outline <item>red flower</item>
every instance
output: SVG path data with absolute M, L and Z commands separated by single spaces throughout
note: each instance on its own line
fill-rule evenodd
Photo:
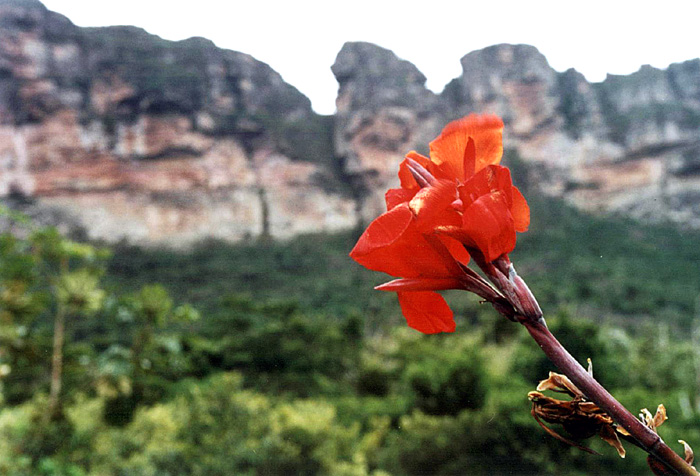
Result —
M 398 287 L 390 290 L 397 290 L 402 310 L 410 326 L 424 333 L 454 332 L 455 326 L 451 311 L 441 296 L 432 291 L 443 289 L 461 288 L 460 279 L 464 273 L 457 259 L 469 260 L 468 254 L 461 244 L 450 237 L 421 232 L 416 218 L 408 203 L 404 202 L 396 206 L 372 222 L 362 236 L 350 254 L 353 259 L 362 265 L 374 271 L 381 271 L 397 277 L 405 278 Z
M 402 310 L 410 326 L 424 333 L 453 332 L 455 327 L 451 311 L 441 296 L 433 291 L 448 289 L 467 289 L 487 298 L 496 292 L 466 266 L 470 258 L 468 250 L 481 253 L 480 260 L 489 263 L 512 251 L 515 245 L 517 231 L 525 231 L 529 223 L 529 208 L 519 191 L 513 186 L 508 169 L 499 165 L 502 154 L 502 122 L 499 117 L 470 115 L 447 125 L 439 137 L 430 144 L 430 159 L 411 151 L 398 169 L 401 188 L 389 190 L 386 195 L 387 211 L 371 223 L 350 254 L 355 261 L 372 270 L 385 272 L 401 279 L 382 285 L 379 289 L 397 291 Z

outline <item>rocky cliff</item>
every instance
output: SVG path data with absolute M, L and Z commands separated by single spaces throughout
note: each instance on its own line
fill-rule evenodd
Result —
M 395 184 L 396 165 L 410 148 L 422 151 L 448 120 L 473 111 L 498 113 L 506 122 L 505 144 L 531 164 L 535 182 L 547 192 L 563 196 L 587 209 L 622 212 L 653 220 L 669 218 L 700 227 L 700 60 L 695 60 L 658 70 L 647 66 L 630 76 L 612 76 L 594 85 L 574 70 L 558 74 L 533 46 L 500 44 L 462 57 L 463 72 L 438 95 L 426 89 L 422 72 L 390 51 L 368 43 L 347 43 L 331 68 L 340 84 L 335 117 L 315 115 L 308 100 L 268 66 L 245 54 L 223 50 L 201 37 L 172 43 L 133 27 L 79 28 L 34 0 L 0 0 L 0 196 L 7 203 L 68 227 L 84 229 L 90 237 L 114 242 L 124 239 L 137 243 L 183 245 L 208 237 L 236 240 L 262 235 L 284 238 L 302 232 L 345 229 L 372 218 L 382 210 L 384 188 Z
M 491 112 L 500 115 L 506 124 L 504 138 L 506 147 L 531 164 L 532 181 L 548 193 L 564 197 L 580 207 L 594 211 L 619 212 L 652 221 L 672 220 L 694 227 L 700 226 L 700 60 L 692 60 L 661 70 L 646 66 L 629 76 L 609 76 L 604 82 L 591 84 L 573 68 L 560 74 L 550 67 L 545 57 L 532 46 L 503 44 L 470 53 L 461 59 L 463 74 L 449 83 L 440 95 L 434 95 L 423 86 L 424 79 L 419 72 L 384 49 L 370 44 L 354 43 L 345 45 L 332 69 L 341 85 L 337 105 L 336 153 L 363 165 L 386 185 L 392 183 L 395 166 L 406 149 L 423 147 L 448 120 L 473 112 Z
M 199 38 L 170 43 L 135 27 L 79 28 L 34 0 L 0 1 L 0 195 L 32 212 L 64 224 L 84 228 L 90 237 L 113 241 L 125 239 L 135 242 L 185 244 L 208 236 L 232 240 L 264 234 L 282 238 L 302 232 L 348 228 L 355 224 L 355 202 L 334 173 L 332 142 L 332 118 L 315 115 L 308 100 L 268 66 L 243 53 L 218 49 L 212 42 Z

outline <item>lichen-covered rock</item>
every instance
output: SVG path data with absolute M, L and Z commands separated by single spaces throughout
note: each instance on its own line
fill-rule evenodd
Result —
M 506 123 L 505 146 L 518 150 L 524 159 L 541 165 L 546 172 L 538 180 L 540 187 L 551 193 L 563 196 L 575 204 L 590 210 L 619 212 L 650 220 L 672 219 L 700 227 L 700 210 L 686 192 L 695 185 L 694 165 L 700 140 L 700 60 L 673 65 L 664 71 L 644 65 L 637 73 L 626 76 L 609 76 L 603 83 L 592 84 L 573 69 L 559 74 L 551 68 L 544 57 L 535 48 L 525 45 L 497 45 L 466 55 L 462 60 L 463 74 L 448 85 L 442 95 L 456 115 L 472 112 L 493 112 L 501 115 Z M 684 200 L 675 199 L 681 193 Z
M 491 46 L 468 54 L 461 59 L 463 74 L 450 85 L 451 105 L 457 116 L 474 111 L 489 111 L 502 117 L 509 126 L 509 134 L 513 137 L 525 137 L 535 134 L 540 130 L 558 127 L 560 119 L 558 112 L 557 74 L 549 65 L 546 59 L 536 48 L 526 45 L 503 45 Z

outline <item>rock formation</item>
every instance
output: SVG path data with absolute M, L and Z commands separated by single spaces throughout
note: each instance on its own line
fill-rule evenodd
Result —
M 371 219 L 383 210 L 383 190 L 396 183 L 396 166 L 408 149 L 426 153 L 428 143 L 447 121 L 471 112 L 494 112 L 504 117 L 506 147 L 528 162 L 540 188 L 590 210 L 619 212 L 650 220 L 670 219 L 700 227 L 700 60 L 693 60 L 660 70 L 646 66 L 630 76 L 613 76 L 593 85 L 574 69 L 558 74 L 532 45 L 498 45 L 467 54 L 461 61 L 464 72 L 437 95 L 425 88 L 425 77 L 415 66 L 370 43 L 346 43 L 331 66 L 340 86 L 335 117 L 315 115 L 308 100 L 268 66 L 245 54 L 221 49 L 202 37 L 171 43 L 135 27 L 79 28 L 34 0 L 0 0 L 0 195 L 5 202 L 63 226 L 84 229 L 89 237 L 114 242 L 123 239 L 142 244 L 186 245 L 210 236 L 233 241 L 263 235 L 282 238 L 305 232 L 341 230 Z
M 506 147 L 532 165 L 539 186 L 546 192 L 566 198 L 576 205 L 594 211 L 618 212 L 653 221 L 671 220 L 696 227 L 700 225 L 700 59 L 672 65 L 665 71 L 646 66 L 630 76 L 609 76 L 604 82 L 592 84 L 573 69 L 560 73 L 552 69 L 543 55 L 533 46 L 503 44 L 470 53 L 461 59 L 463 74 L 450 82 L 438 97 L 423 88 L 423 77 L 383 48 L 365 44 L 346 44 L 333 67 L 340 84 L 338 103 L 338 124 L 353 124 L 337 131 L 336 151 L 342 156 L 353 158 L 354 163 L 372 164 L 365 173 L 373 172 L 390 185 L 386 164 L 396 164 L 407 149 L 422 147 L 442 123 L 472 112 L 490 112 L 502 116 L 506 125 L 504 139 Z M 384 149 L 387 154 L 377 161 L 375 151 L 363 144 L 361 137 L 372 136 L 376 121 L 383 124 L 394 109 L 406 118 L 401 147 Z M 367 77 L 391 79 L 379 86 Z
M 185 244 L 207 237 L 235 240 L 265 234 L 282 238 L 305 232 L 348 228 L 355 224 L 355 203 L 333 174 L 332 120 L 313 113 L 308 99 L 281 79 L 270 67 L 245 54 L 219 49 L 209 41 L 198 37 L 179 42 L 168 42 L 135 27 L 79 28 L 34 0 L 0 1 L 0 195 L 29 205 L 24 209 L 51 215 L 63 224 L 85 228 L 89 237 L 113 242 L 124 239 L 139 243 Z
M 390 51 L 369 43 L 355 42 L 344 45 L 331 68 L 339 84 L 339 90 L 336 102 L 334 152 L 339 159 L 348 180 L 357 191 L 361 219 L 367 221 L 384 211 L 384 194 L 388 185 L 396 183 L 397 165 L 407 151 L 413 148 L 420 148 L 424 153 L 428 143 L 442 129 L 446 110 L 439 97 L 425 87 L 426 77 L 412 64 L 398 58 Z

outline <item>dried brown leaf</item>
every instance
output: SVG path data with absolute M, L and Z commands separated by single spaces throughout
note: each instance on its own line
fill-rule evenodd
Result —
M 549 372 L 549 376 L 546 380 L 542 380 L 537 386 L 537 390 L 540 391 L 550 390 L 558 392 L 566 393 L 573 397 L 582 397 L 583 393 L 564 375 L 553 372 Z
M 687 463 L 691 465 L 694 461 L 694 453 L 692 449 L 688 443 L 683 440 L 678 440 L 679 444 L 680 442 L 684 447 L 684 458 Z
M 599 432 L 599 436 L 607 443 L 615 448 L 621 458 L 625 458 L 626 452 L 619 439 L 616 432 L 611 425 L 603 425 Z

